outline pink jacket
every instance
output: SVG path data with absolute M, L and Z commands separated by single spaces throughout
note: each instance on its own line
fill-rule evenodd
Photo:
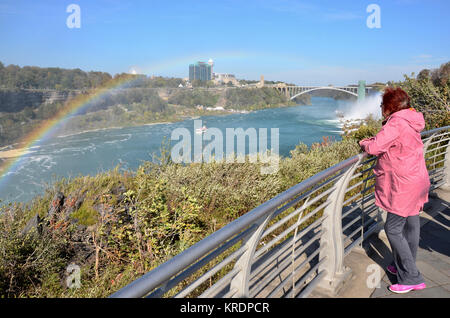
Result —
M 423 114 L 412 109 L 404 109 L 391 115 L 387 122 L 376 136 L 360 141 L 361 148 L 367 153 L 378 157 L 376 165 L 373 170 L 376 177 L 375 188 L 375 205 L 387 211 L 405 217 L 418 214 L 428 200 L 428 194 L 430 183 L 423 152 L 423 145 L 420 134 L 425 125 Z

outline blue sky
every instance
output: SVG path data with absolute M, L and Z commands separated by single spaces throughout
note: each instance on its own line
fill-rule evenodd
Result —
M 370 83 L 376 81 L 401 80 L 404 74 L 416 73 L 424 68 L 434 68 L 450 60 L 450 0 L 331 1 L 269 0 L 167 0 L 161 1 L 81 0 L 0 0 L 0 61 L 5 64 L 30 65 L 45 67 L 80 68 L 86 71 L 104 71 L 114 74 L 135 69 L 144 74 L 183 77 L 188 76 L 188 64 L 200 60 L 215 59 L 215 72 L 234 73 L 238 78 L 257 79 L 263 74 L 267 80 L 282 80 L 298 84 L 339 85 L 351 84 L 363 79 Z M 66 21 L 70 14 L 65 11 L 70 4 L 78 4 L 81 10 L 81 28 L 67 28 Z M 371 13 L 365 10 L 372 3 L 380 7 L 381 28 L 368 28 L 366 22 Z

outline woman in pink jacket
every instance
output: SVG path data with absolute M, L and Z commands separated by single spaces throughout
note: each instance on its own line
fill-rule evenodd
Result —
M 422 289 L 426 287 L 424 280 L 416 265 L 416 255 L 419 243 L 420 225 L 419 212 L 428 200 L 428 194 L 430 183 L 423 152 L 423 145 L 420 134 L 425 125 L 422 113 L 416 112 L 410 105 L 410 99 L 406 92 L 399 88 L 387 88 L 384 93 L 381 106 L 384 119 L 382 130 L 374 137 L 362 140 L 359 144 L 363 150 L 369 154 L 377 156 L 377 163 L 374 169 L 374 173 L 376 177 L 375 192 L 375 205 L 388 212 L 384 228 L 392 250 L 394 263 L 387 267 L 387 271 L 397 275 L 398 283 L 388 287 L 392 292 L 401 293 Z

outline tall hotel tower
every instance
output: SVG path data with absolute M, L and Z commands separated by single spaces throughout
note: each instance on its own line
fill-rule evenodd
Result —
M 198 80 L 204 81 L 208 81 L 212 79 L 212 70 L 213 62 L 211 59 L 208 63 L 202 62 L 198 62 L 194 64 L 190 64 L 189 67 L 189 81 Z

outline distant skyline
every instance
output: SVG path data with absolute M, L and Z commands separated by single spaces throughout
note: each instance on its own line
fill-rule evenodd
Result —
M 306 85 L 339 85 L 356 84 L 360 79 L 369 83 L 403 79 L 403 75 L 426 68 L 436 68 L 450 60 L 450 0 L 323 1 L 275 0 L 177 0 L 154 1 L 88 0 L 3 0 L 0 4 L 0 61 L 6 65 L 72 68 L 79 68 L 85 71 L 103 71 L 112 74 L 135 71 L 151 76 L 188 77 L 189 64 L 214 59 L 214 72 L 235 74 L 238 79 L 258 80 L 262 74 L 266 80 L 277 80 Z M 380 8 L 380 28 L 368 28 L 367 20 L 373 13 L 365 11 L 373 3 Z M 80 28 L 70 28 L 67 23 L 73 11 L 65 11 L 72 3 L 80 7 Z

